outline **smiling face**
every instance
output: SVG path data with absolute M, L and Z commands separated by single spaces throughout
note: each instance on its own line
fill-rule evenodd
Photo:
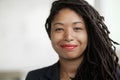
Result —
M 70 9 L 67 8 L 60 10 L 58 14 L 57 14 L 52 22 L 51 27 L 51 39 L 52 45 L 55 50 L 58 54 L 61 60 L 62 59 L 68 59 L 66 60 L 78 59 L 83 58 L 84 54 L 83 56 L 83 53 L 85 50 L 87 46 L 88 38 L 87 32 L 86 28 L 85 23 L 82 17 L 78 15 L 75 11 L 74 11 Z

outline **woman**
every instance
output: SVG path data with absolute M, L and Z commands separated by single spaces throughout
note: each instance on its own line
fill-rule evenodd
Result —
M 119 44 L 115 42 L 109 37 L 109 32 L 107 27 L 104 23 L 103 21 L 103 17 L 99 15 L 99 13 L 90 5 L 85 1 L 83 0 L 58 0 L 54 2 L 53 2 L 50 14 L 46 21 L 45 27 L 51 41 L 53 47 L 56 52 L 58 53 L 59 57 L 59 61 L 55 64 L 51 66 L 36 70 L 29 72 L 26 78 L 26 80 L 120 80 L 120 71 L 118 62 L 118 58 L 115 51 L 115 47 L 114 44 Z

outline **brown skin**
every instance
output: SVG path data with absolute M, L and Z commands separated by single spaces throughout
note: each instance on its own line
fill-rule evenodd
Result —
M 61 10 L 60 10 L 58 14 L 57 14 L 52 22 L 51 27 L 51 42 L 53 47 L 58 54 L 59 55 L 60 63 L 60 76 L 61 80 L 68 80 L 70 76 L 71 77 L 74 77 L 77 69 L 80 64 L 82 61 L 84 57 L 83 51 L 84 52 L 87 46 L 88 42 L 88 37 L 85 23 L 82 17 L 80 16 L 74 11 L 68 8 L 66 8 Z

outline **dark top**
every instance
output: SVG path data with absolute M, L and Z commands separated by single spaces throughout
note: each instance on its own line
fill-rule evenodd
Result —
M 25 80 L 59 80 L 60 79 L 59 74 L 59 62 L 57 62 L 57 63 L 51 66 L 40 69 L 39 69 L 29 72 Z
M 51 66 L 40 69 L 39 69 L 29 72 L 25 80 L 60 80 L 59 71 L 59 62 L 57 62 L 57 63 Z M 120 69 L 118 68 L 117 67 L 117 72 L 118 80 L 120 80 Z

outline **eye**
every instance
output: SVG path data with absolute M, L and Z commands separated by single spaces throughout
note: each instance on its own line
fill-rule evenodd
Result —
M 55 31 L 63 31 L 65 29 L 61 28 L 56 28 Z
M 79 31 L 83 29 L 80 27 L 75 27 L 74 29 L 75 31 Z

